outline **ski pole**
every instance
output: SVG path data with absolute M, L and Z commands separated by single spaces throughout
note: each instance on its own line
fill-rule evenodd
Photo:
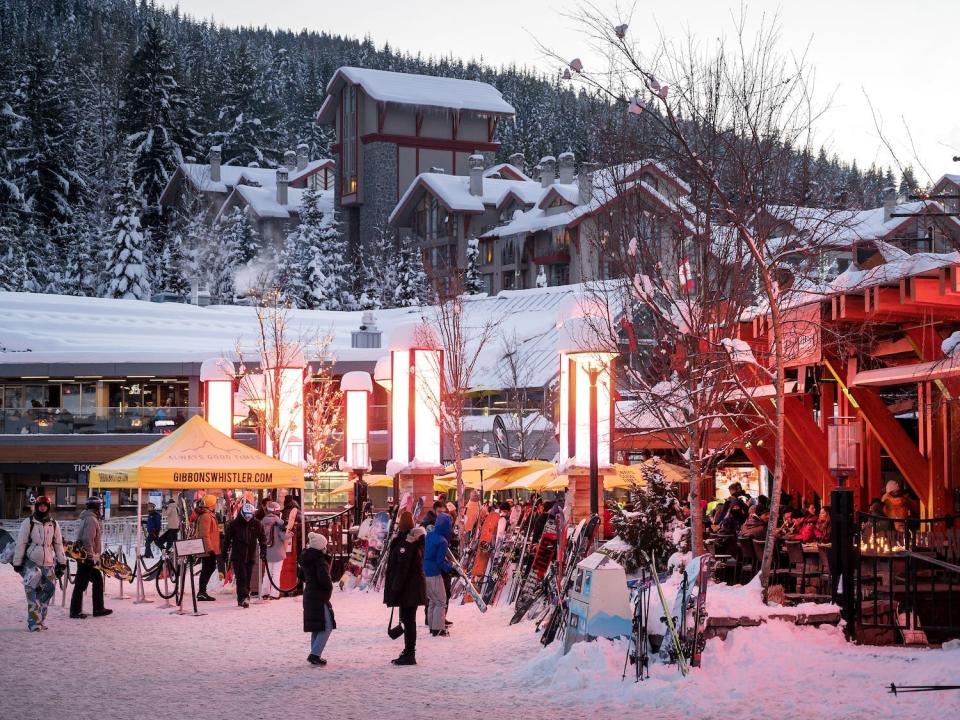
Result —
M 902 685 L 898 686 L 892 682 L 889 687 L 890 693 L 895 695 L 903 693 L 930 692 L 935 691 L 956 690 L 960 690 L 960 685 Z

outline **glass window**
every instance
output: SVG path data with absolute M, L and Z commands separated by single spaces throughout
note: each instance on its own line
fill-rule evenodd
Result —
M 49 396 L 48 392 L 49 388 L 47 385 L 25 385 L 24 390 L 25 406 L 29 408 L 43 408 L 48 407 L 48 402 Z
M 480 255 L 482 264 L 493 264 L 494 260 L 494 243 L 491 241 L 485 241 L 480 243 Z
M 76 486 L 69 485 L 67 486 L 58 486 L 56 489 L 56 506 L 59 508 L 64 508 L 75 507 L 77 503 L 77 493 Z
M 92 415 L 96 413 L 97 397 L 97 388 L 96 383 L 82 383 L 81 392 L 82 399 L 81 403 L 82 413 L 86 415 Z
M 4 388 L 4 407 L 8 409 L 19 409 L 23 407 L 23 401 L 22 397 L 23 389 L 21 385 L 6 385 Z
M 136 507 L 137 501 L 137 489 L 119 489 L 119 506 L 131 506 Z
M 515 288 L 515 274 L 512 272 L 507 272 L 503 274 L 503 281 L 502 286 L 504 290 L 511 290 Z
M 81 415 L 81 387 L 79 383 L 66 383 L 61 386 L 61 407 L 67 412 L 74 415 Z
M 341 143 L 342 173 L 342 194 L 354 194 L 357 190 L 357 88 L 353 85 L 349 85 L 344 88 L 342 105 L 343 109 L 343 123 Z

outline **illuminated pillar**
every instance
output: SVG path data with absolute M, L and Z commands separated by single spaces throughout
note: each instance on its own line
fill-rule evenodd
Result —
M 223 358 L 211 358 L 202 363 L 200 371 L 200 379 L 204 386 L 204 418 L 212 427 L 231 438 L 233 427 L 235 370 L 232 362 Z
M 285 462 L 300 466 L 304 466 L 304 437 L 305 431 L 304 410 L 304 378 L 306 363 L 302 355 L 297 352 L 287 352 L 276 367 L 267 366 L 263 369 L 267 425 L 266 440 L 266 453 Z M 278 441 L 275 443 L 270 427 L 277 429 Z
M 370 374 L 359 370 L 343 374 L 340 385 L 343 401 L 344 427 L 344 451 L 341 469 L 347 470 L 356 477 L 352 499 L 356 512 L 355 523 L 359 524 L 362 519 L 360 515 L 367 498 L 366 485 L 363 479 L 364 473 L 370 470 L 368 431 L 368 415 L 369 399 L 373 389 Z

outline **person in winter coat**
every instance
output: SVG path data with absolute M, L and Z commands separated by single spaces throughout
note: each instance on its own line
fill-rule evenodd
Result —
M 741 538 L 761 540 L 766 537 L 767 530 L 770 514 L 769 507 L 762 505 L 758 505 L 756 511 L 748 517 L 742 526 L 739 535 Z
M 480 497 L 478 491 L 472 491 L 471 496 L 466 506 L 465 515 L 463 525 L 464 532 L 470 535 L 477 526 L 480 519 L 481 510 L 480 507 Z
M 304 632 L 311 632 L 311 648 L 307 660 L 314 665 L 326 665 L 327 661 L 321 656 L 331 633 L 336 627 L 334 612 L 330 601 L 333 587 L 330 571 L 332 560 L 326 552 L 327 539 L 323 534 L 311 532 L 308 537 L 308 546 L 301 555 L 299 566 L 300 579 L 304 582 L 303 603 L 303 614 Z
M 153 557 L 151 545 L 156 545 L 160 550 L 159 537 L 162 527 L 162 516 L 153 503 L 148 503 L 148 511 L 146 519 L 146 539 L 144 557 L 149 558 Z
M 268 572 L 264 572 L 260 589 L 261 598 L 268 599 L 272 598 L 277 599 L 281 598 L 279 587 L 281 571 L 286 554 L 287 534 L 286 525 L 280 517 L 281 505 L 273 500 L 265 504 L 265 516 L 261 521 L 266 539 L 266 564 Z
M 886 483 L 886 492 L 881 499 L 884 515 L 896 521 L 894 525 L 897 531 L 904 531 L 904 519 L 917 516 L 912 500 L 897 481 L 891 480 Z
M 87 500 L 85 510 L 81 513 L 75 546 L 81 546 L 86 553 L 86 558 L 79 562 L 70 607 L 70 618 L 83 619 L 88 616 L 82 612 L 83 598 L 88 584 L 92 585 L 93 617 L 110 615 L 113 611 L 104 607 L 104 581 L 102 573 L 96 566 L 102 552 L 102 527 L 100 519 L 103 503 L 99 496 L 90 496 Z
M 169 550 L 178 536 L 180 524 L 180 517 L 176 501 L 171 498 L 164 503 L 162 514 L 162 520 L 166 521 L 167 528 L 159 537 L 157 543 L 160 548 Z
M 400 656 L 392 661 L 395 665 L 416 665 L 416 612 L 418 607 L 427 605 L 427 599 L 423 566 L 424 538 L 427 534 L 423 527 L 415 527 L 412 514 L 407 510 L 400 514 L 397 526 L 397 533 L 389 546 L 384 588 L 384 603 L 389 607 L 399 609 L 399 618 L 404 630 L 404 649 Z
M 209 581 L 217 567 L 217 559 L 220 554 L 221 547 L 219 526 L 213 511 L 216 504 L 216 497 L 212 495 L 206 495 L 202 500 L 196 501 L 195 516 L 193 537 L 203 539 L 207 553 L 202 557 L 197 600 L 204 601 L 215 601 L 215 598 L 208 594 L 207 590 Z
M 54 577 L 60 578 L 67 566 L 60 527 L 50 515 L 50 499 L 46 496 L 39 496 L 34 503 L 34 512 L 20 525 L 12 560 L 13 569 L 23 577 L 27 604 L 27 626 L 29 631 L 38 631 L 47 629 L 45 622 L 48 606 L 55 592 Z
M 814 533 L 816 541 L 820 543 L 831 543 L 832 523 L 830 516 L 830 505 L 825 505 L 821 507 L 819 516 L 815 526 L 815 531 Z
M 249 608 L 250 583 L 257 554 L 257 545 L 259 544 L 261 561 L 266 559 L 266 541 L 263 526 L 255 517 L 255 505 L 246 502 L 242 507 L 240 513 L 225 529 L 222 555 L 232 563 L 236 584 L 238 607 Z M 231 548 L 234 553 L 230 556 Z
M 423 563 L 428 604 L 428 622 L 432 636 L 447 635 L 446 624 L 446 610 L 447 598 L 442 573 L 451 573 L 453 568 L 446 558 L 449 545 L 449 539 L 452 533 L 452 522 L 449 515 L 442 513 L 438 517 L 433 530 L 426 537 Z

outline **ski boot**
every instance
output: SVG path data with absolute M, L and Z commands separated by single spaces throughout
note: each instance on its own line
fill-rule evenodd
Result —
M 412 665 L 416 665 L 415 653 L 409 653 L 403 652 L 400 656 L 392 660 L 392 664 L 400 666 Z

